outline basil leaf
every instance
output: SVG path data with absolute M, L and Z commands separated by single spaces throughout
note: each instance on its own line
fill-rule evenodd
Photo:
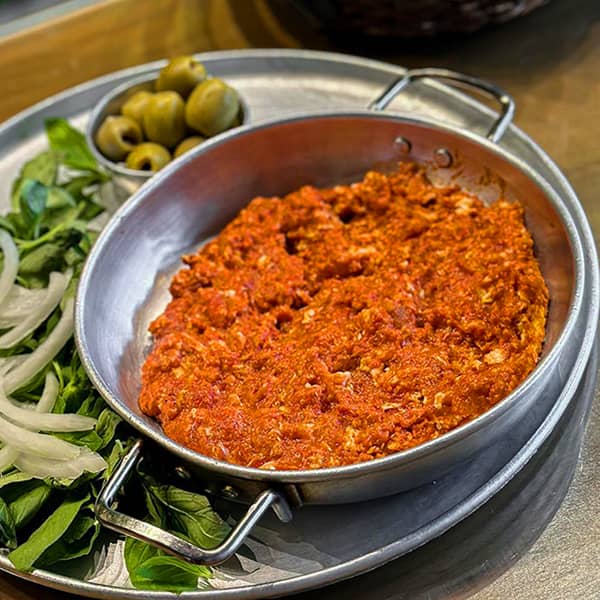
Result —
M 171 591 L 177 593 L 198 589 L 198 579 L 203 578 L 207 579 L 211 577 L 211 571 L 205 567 L 191 564 L 171 556 L 159 555 L 144 561 L 130 576 L 133 585 L 139 589 Z
M 98 537 L 100 530 L 99 524 L 92 516 L 79 514 L 69 527 L 62 537 L 45 551 L 35 563 L 39 567 L 48 567 L 59 562 L 63 562 L 86 556 L 90 553 Z
M 63 188 L 76 199 L 83 199 L 90 200 L 85 193 L 87 188 L 91 188 L 104 179 L 97 173 L 92 173 L 90 174 L 82 175 L 74 178 L 64 184 Z
M 97 450 L 100 450 L 108 446 L 115 434 L 117 426 L 122 422 L 121 417 L 106 407 L 102 412 L 98 418 L 98 420 L 95 431 L 100 438 L 101 442 Z
M 54 270 L 60 270 L 63 263 L 64 249 L 62 245 L 55 243 L 45 243 L 28 253 L 21 261 L 19 267 L 19 275 L 25 279 L 34 283 L 33 287 L 43 287 L 48 278 L 50 272 Z M 41 281 L 42 285 L 36 285 Z
M 14 236 L 18 235 L 17 234 L 17 228 L 15 227 L 15 223 L 13 223 L 12 214 L 7 216 L 0 216 L 0 228 L 5 229 Z
M 48 230 L 55 230 L 55 233 L 71 227 L 75 221 L 80 215 L 80 209 L 78 206 L 66 205 L 46 210 L 41 219 L 41 225 Z
M 80 432 L 58 433 L 54 435 L 65 441 L 81 446 L 87 446 L 91 451 L 96 451 L 102 446 L 102 438 L 97 434 L 95 430 L 89 430 L 91 431 Z
M 62 537 L 76 517 L 82 506 L 89 501 L 89 494 L 82 499 L 66 498 L 59 506 L 38 529 L 33 532 L 26 542 L 20 545 L 7 556 L 17 569 L 24 571 L 30 571 L 38 559 L 48 548 Z
M 123 457 L 132 445 L 128 442 L 124 444 L 118 439 L 114 442 L 109 455 L 105 459 L 107 463 L 107 467 L 104 472 L 103 475 L 104 480 L 108 480 L 111 476 Z
M 15 471 L 9 474 L 0 475 L 0 489 L 9 485 L 29 481 L 34 478 L 30 475 L 19 471 Z
M 4 500 L 0 496 L 0 543 L 9 548 L 15 548 L 17 545 L 16 529 L 13 516 L 9 507 Z
M 127 537 L 125 541 L 124 550 L 124 558 L 128 571 L 130 574 L 134 571 L 147 560 L 159 554 L 159 549 L 131 537 Z
M 15 527 L 19 528 L 24 526 L 28 523 L 35 517 L 45 504 L 51 493 L 51 488 L 38 480 L 33 480 L 25 483 L 18 487 L 14 486 L 8 490 L 4 497 L 9 502 L 9 506 L 15 522 Z
M 178 593 L 198 589 L 198 578 L 209 579 L 212 575 L 210 569 L 206 567 L 194 565 L 170 556 L 155 548 L 132 538 L 128 538 L 125 543 L 124 558 L 133 586 L 139 589 L 168 591 Z
M 34 478 L 32 476 L 27 474 L 20 471 L 14 471 L 5 475 L 0 475 L 0 489 L 13 484 L 19 483 L 23 483 L 26 481 L 30 481 Z
M 12 210 L 19 211 L 19 200 L 25 180 L 34 180 L 46 186 L 50 186 L 55 184 L 58 166 L 54 153 L 50 151 L 46 151 L 33 158 L 24 165 L 19 176 L 12 185 L 11 198 Z
M 24 223 L 27 230 L 32 237 L 37 238 L 39 234 L 39 224 L 47 204 L 48 196 L 48 189 L 45 185 L 30 179 L 26 179 L 23 183 L 20 194 L 19 201 L 20 212 Z
M 154 497 L 160 501 L 167 510 L 166 514 L 169 523 L 173 529 L 181 533 L 194 543 L 203 548 L 210 549 L 219 545 L 227 536 L 231 528 L 212 508 L 208 500 L 205 496 L 177 488 L 173 486 L 151 484 L 148 489 Z
M 72 127 L 65 119 L 59 118 L 50 118 L 45 121 L 46 133 L 52 150 L 57 153 L 63 163 L 67 166 L 78 170 L 89 171 L 96 171 L 98 166 L 96 160 L 88 147 L 83 134 Z
M 45 185 L 50 186 L 54 184 L 56 180 L 58 165 L 55 154 L 49 150 L 41 153 L 26 163 L 23 167 L 21 173 L 21 177 L 35 180 Z
M 48 187 L 48 196 L 47 205 L 48 209 L 54 209 L 68 207 L 75 207 L 77 204 L 74 198 L 67 190 L 57 186 Z
M 159 555 L 145 561 L 136 569 L 138 574 L 148 579 L 153 579 L 152 572 L 156 573 L 158 567 L 165 572 L 164 569 L 168 567 L 179 573 L 184 572 L 194 575 L 195 579 L 200 577 L 207 578 L 213 577 L 210 569 L 204 566 L 192 564 L 168 555 Z

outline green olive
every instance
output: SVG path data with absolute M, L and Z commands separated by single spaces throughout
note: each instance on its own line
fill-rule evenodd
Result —
M 122 160 L 143 138 L 141 129 L 137 122 L 126 116 L 108 116 L 102 123 L 97 131 L 95 138 L 95 142 L 102 153 L 108 158 L 114 161 Z
M 193 136 L 185 139 L 179 143 L 174 152 L 174 158 L 177 158 L 191 149 L 196 146 L 200 144 L 206 140 L 206 138 L 199 136 Z
M 165 166 L 171 159 L 169 151 L 164 147 L 158 144 L 150 142 L 146 142 L 138 145 L 130 152 L 126 159 L 126 166 L 131 169 L 156 172 Z
M 162 91 L 154 94 L 152 98 L 149 100 L 143 116 L 143 126 L 147 139 L 167 147 L 173 147 L 184 137 L 186 130 L 184 115 L 184 101 L 178 93 L 173 91 Z
M 185 119 L 188 126 L 207 136 L 212 136 L 228 129 L 233 125 L 240 110 L 239 98 L 236 91 L 217 78 L 212 78 L 198 84 L 189 97 L 185 107 Z
M 142 90 L 135 93 L 125 101 L 121 108 L 121 114 L 127 116 L 136 121 L 141 126 L 143 122 L 143 114 L 147 106 L 150 99 L 153 95 L 151 92 Z
M 172 90 L 178 92 L 181 96 L 186 97 L 193 90 L 195 86 L 206 78 L 206 71 L 204 66 L 192 56 L 181 56 L 172 59 L 160 72 L 156 84 L 156 91 Z

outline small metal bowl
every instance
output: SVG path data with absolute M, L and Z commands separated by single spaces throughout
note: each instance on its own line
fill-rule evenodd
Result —
M 96 132 L 106 117 L 112 115 L 119 115 L 121 107 L 127 99 L 137 92 L 142 91 L 154 91 L 154 84 L 158 75 L 157 71 L 139 77 L 117 87 L 102 97 L 91 113 L 86 130 L 86 140 L 88 145 L 98 162 L 110 172 L 119 186 L 127 190 L 131 194 L 152 177 L 155 173 L 146 171 L 130 169 L 122 162 L 114 162 L 105 157 L 98 148 L 95 141 Z M 247 104 L 238 92 L 240 104 L 240 125 L 246 124 L 249 120 L 249 109 Z

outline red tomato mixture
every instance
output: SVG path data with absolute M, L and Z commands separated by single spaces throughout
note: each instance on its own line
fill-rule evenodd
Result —
M 187 266 L 174 277 L 171 287 L 172 301 L 150 327 L 155 343 L 143 369 L 140 405 L 145 413 L 158 419 L 168 437 L 200 453 L 239 465 L 269 469 L 312 469 L 351 464 L 389 455 L 431 440 L 484 413 L 516 387 L 535 368 L 544 338 L 548 293 L 534 255 L 532 238 L 524 225 L 521 206 L 501 200 L 489 206 L 457 187 L 434 187 L 421 168 L 413 164 L 402 164 L 392 176 L 370 171 L 360 183 L 323 190 L 307 186 L 282 198 L 256 198 L 212 241 L 195 254 L 182 258 Z

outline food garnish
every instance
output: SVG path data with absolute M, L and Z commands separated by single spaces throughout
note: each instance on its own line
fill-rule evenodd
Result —
M 125 100 L 120 109 L 121 115 L 110 115 L 105 118 L 96 132 L 94 141 L 102 154 L 113 162 L 124 161 L 128 168 L 140 171 L 155 172 L 164 167 L 172 158 L 176 158 L 210 137 L 239 125 L 241 108 L 238 93 L 221 79 L 207 76 L 205 67 L 192 56 L 179 56 L 171 60 L 160 72 L 154 85 L 155 91 L 138 90 Z
M 75 288 L 84 262 L 108 209 L 116 204 L 113 185 L 108 175 L 99 168 L 81 133 L 60 118 L 45 121 L 49 148 L 26 163 L 12 187 L 11 210 L 0 218 L 0 517 L 0 544 L 10 551 L 8 557 L 17 569 L 49 568 L 60 571 L 62 566 L 94 552 L 107 539 L 94 515 L 94 502 L 101 488 L 135 438 L 94 389 L 81 364 L 73 338 L 73 308 Z M 159 485 L 149 473 L 140 469 L 132 483 L 135 498 L 145 498 L 128 508 L 133 513 L 208 548 L 218 545 L 230 528 L 213 510 L 205 497 L 170 485 Z M 124 558 L 134 588 L 180 592 L 194 589 L 213 575 L 211 569 L 187 564 L 141 542 L 129 540 L 125 543 Z

